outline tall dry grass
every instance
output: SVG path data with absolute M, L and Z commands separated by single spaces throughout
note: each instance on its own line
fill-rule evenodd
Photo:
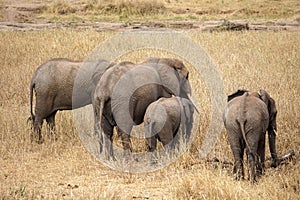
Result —
M 93 0 L 75 0 L 71 1 L 65 0 L 57 0 L 49 2 L 41 2 L 46 6 L 41 16 L 54 21 L 97 21 L 132 21 L 185 20 L 217 20 L 225 18 L 228 19 L 288 19 L 296 19 L 300 17 L 299 14 L 300 3 L 296 0 L 289 0 L 279 1 L 275 0 L 271 1 L 259 0 L 240 1 L 222 0 L 204 0 L 200 1 L 190 0 L 185 1 L 171 0 Z
M 81 31 L 67 30 L 46 30 L 35 32 L 0 32 L 0 83 L 1 87 L 0 94 L 0 196 L 5 199 L 23 198 L 28 199 L 87 199 L 126 199 L 139 198 L 164 199 L 299 199 L 300 183 L 299 161 L 293 160 L 275 169 L 267 168 L 265 175 L 253 186 L 247 181 L 236 182 L 231 173 L 231 166 L 208 162 L 198 157 L 198 151 L 201 145 L 210 120 L 211 107 L 208 89 L 199 75 L 191 72 L 191 83 L 201 109 L 199 131 L 189 151 L 172 164 L 161 170 L 143 174 L 136 174 L 117 172 L 105 167 L 99 163 L 86 151 L 77 135 L 76 129 L 73 124 L 72 115 L 70 111 L 59 112 L 57 118 L 57 131 L 58 139 L 55 143 L 46 138 L 45 143 L 41 145 L 30 143 L 29 138 L 30 129 L 26 123 L 29 113 L 29 82 L 36 67 L 48 59 L 56 57 L 65 57 L 76 60 L 83 60 L 93 48 L 115 33 L 107 32 Z M 277 147 L 280 155 L 294 148 L 299 159 L 299 94 L 300 54 L 298 46 L 300 42 L 299 32 L 231 32 L 209 33 L 188 32 L 187 34 L 207 50 L 216 64 L 228 94 L 239 88 L 246 88 L 254 91 L 262 88 L 268 91 L 276 101 L 278 110 L 278 132 Z M 224 161 L 233 161 L 232 156 L 224 129 L 217 144 L 207 158 L 215 156 Z M 118 60 L 130 60 L 134 62 L 138 62 L 149 56 L 164 56 L 177 57 L 171 53 L 155 50 L 140 50 L 123 56 Z M 143 147 L 142 141 L 133 140 L 136 150 L 142 151 Z M 193 71 L 192 66 L 185 60 L 186 65 Z M 138 128 L 134 131 L 143 131 Z M 267 148 L 267 158 L 269 153 Z

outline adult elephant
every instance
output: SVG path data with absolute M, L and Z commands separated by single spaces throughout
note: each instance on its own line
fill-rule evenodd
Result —
M 144 118 L 144 125 L 148 150 L 148 152 L 155 152 L 158 139 L 167 150 L 167 146 L 171 148 L 168 149 L 174 150 L 175 145 L 177 145 L 181 142 L 188 143 L 190 138 L 193 121 L 194 106 L 191 101 L 185 98 L 176 97 L 166 98 L 163 97 L 152 103 L 148 106 Z M 152 162 L 155 155 L 152 153 Z M 178 134 L 179 131 L 182 134 Z
M 276 149 L 276 129 L 277 131 L 276 119 L 277 111 L 274 100 L 265 90 L 260 90 L 259 93 L 255 92 L 250 92 L 246 90 L 238 90 L 238 91 L 229 96 L 228 97 L 228 104 L 224 112 L 223 118 L 228 137 L 234 158 L 234 166 L 233 171 L 236 175 L 236 179 L 244 178 L 243 159 L 244 150 L 246 147 L 246 152 L 250 171 L 249 175 L 252 182 L 256 180 L 256 175 L 260 175 L 263 171 L 265 158 L 265 137 L 266 131 L 268 131 L 269 139 L 269 147 L 273 161 L 272 165 L 275 167 L 279 164 Z
M 33 125 L 33 132 L 31 135 L 31 141 L 36 141 L 38 144 L 43 142 L 41 131 L 43 120 L 46 119 L 47 124 L 52 133 L 55 131 L 55 115 L 58 110 L 69 110 L 79 108 L 92 103 L 92 99 L 96 84 L 105 70 L 113 64 L 105 60 L 80 62 L 62 58 L 55 58 L 47 61 L 38 67 L 32 77 L 30 85 L 30 110 L 31 116 L 29 119 Z M 33 112 L 33 95 L 34 91 L 36 96 L 35 115 Z
M 124 150 L 127 152 L 132 151 L 130 137 L 130 133 L 134 125 L 138 125 L 142 123 L 146 109 L 149 104 L 162 97 L 170 97 L 173 95 L 188 98 L 191 93 L 191 87 L 188 78 L 188 71 L 183 62 L 177 59 L 165 58 L 150 58 L 143 63 L 137 64 L 129 62 L 122 62 L 107 70 L 101 78 L 95 90 L 94 100 L 93 104 L 95 116 L 95 133 L 99 135 L 100 139 L 100 153 L 104 144 L 106 159 L 115 159 L 112 146 L 113 127 L 117 126 L 118 133 L 121 137 Z M 103 138 L 102 131 L 105 133 Z

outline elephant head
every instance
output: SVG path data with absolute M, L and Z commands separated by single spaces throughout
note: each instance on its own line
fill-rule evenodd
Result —
M 276 167 L 278 166 L 280 161 L 279 160 L 277 156 L 276 147 L 276 140 L 277 122 L 276 124 L 277 111 L 275 103 L 275 100 L 272 98 L 270 96 L 266 91 L 261 89 L 259 92 L 260 94 L 261 99 L 264 101 L 267 106 L 269 114 L 268 134 L 269 138 L 269 146 L 271 155 L 273 159 L 272 167 Z
M 145 62 L 149 63 L 164 64 L 177 70 L 181 75 L 187 79 L 188 79 L 188 75 L 189 73 L 187 69 L 181 60 L 174 58 L 159 58 L 149 57 Z
M 277 126 L 276 121 L 277 111 L 275 103 L 275 100 L 272 98 L 270 96 L 267 92 L 261 89 L 260 92 L 261 99 L 264 101 L 267 106 L 269 114 L 269 124 L 268 129 L 272 129 L 276 131 L 277 131 Z
M 191 86 L 189 80 L 188 81 L 189 72 L 188 70 L 181 60 L 173 58 L 154 58 L 152 57 L 147 59 L 144 63 L 153 63 L 157 69 L 161 77 L 162 82 L 165 88 L 170 91 L 170 93 L 176 96 L 178 96 L 189 99 L 193 104 L 197 112 L 199 112 L 198 111 L 191 97 L 192 93 Z

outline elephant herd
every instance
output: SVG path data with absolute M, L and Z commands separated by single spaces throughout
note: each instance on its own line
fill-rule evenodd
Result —
M 62 58 L 52 59 L 39 66 L 33 75 L 30 85 L 30 109 L 31 115 L 29 119 L 33 126 L 33 132 L 30 140 L 39 143 L 43 142 L 41 131 L 44 118 L 50 131 L 55 133 L 55 115 L 58 110 L 71 110 L 92 104 L 94 113 L 94 133 L 99 139 L 100 152 L 105 154 L 107 160 L 115 160 L 112 142 L 113 131 L 115 126 L 122 141 L 124 152 L 128 153 L 132 151 L 130 136 L 133 126 L 138 125 L 144 122 L 145 135 L 148 152 L 155 152 L 158 139 L 165 146 L 172 143 L 179 130 L 188 142 L 192 128 L 194 111 L 199 112 L 191 98 L 191 86 L 188 78 L 189 72 L 181 60 L 170 58 L 155 58 L 151 57 L 140 63 L 124 62 L 115 63 L 104 60 L 78 62 Z M 234 157 L 234 171 L 237 179 L 244 178 L 243 161 L 244 150 L 246 149 L 247 158 L 250 171 L 250 177 L 253 182 L 263 171 L 265 156 L 265 134 L 268 130 L 270 152 L 273 159 L 272 165 L 275 167 L 279 164 L 275 146 L 276 130 L 276 116 L 277 112 L 275 102 L 266 91 L 252 92 L 245 90 L 239 90 L 228 97 L 228 103 L 223 115 L 224 122 L 229 141 Z M 33 98 L 35 92 L 35 111 L 33 114 Z

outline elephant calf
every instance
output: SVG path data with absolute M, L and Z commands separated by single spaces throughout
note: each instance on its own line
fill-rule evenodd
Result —
M 147 108 L 144 118 L 144 125 L 146 137 L 148 148 L 148 152 L 153 152 L 156 150 L 157 140 L 158 140 L 165 146 L 171 144 L 175 142 L 173 140 L 178 132 L 181 124 L 182 133 L 186 142 L 189 141 L 190 136 L 193 122 L 194 107 L 190 100 L 184 98 L 174 97 L 168 98 L 162 98 L 150 104 Z
M 92 103 L 92 99 L 95 88 L 100 78 L 106 69 L 112 65 L 112 64 L 105 60 L 78 62 L 62 58 L 58 58 L 49 60 L 37 68 L 31 80 L 30 87 L 30 108 L 31 116 L 29 119 L 33 124 L 34 134 L 31 134 L 31 140 L 35 140 L 38 144 L 43 142 L 41 130 L 43 119 L 46 119 L 48 126 L 53 131 L 55 127 L 55 115 L 58 110 L 69 110 L 79 108 Z M 33 92 L 35 92 L 36 99 L 35 112 L 35 116 L 33 113 Z
M 238 91 L 229 96 L 228 97 L 228 103 L 223 116 L 224 123 L 234 158 L 234 167 L 233 171 L 236 175 L 237 180 L 244 178 L 243 159 L 244 149 L 246 148 L 247 159 L 250 172 L 249 174 L 252 182 L 256 180 L 256 175 L 260 175 L 263 171 L 265 158 L 265 134 L 268 129 L 270 151 L 273 159 L 273 166 L 276 166 L 278 161 L 275 142 L 276 132 L 276 120 L 277 110 L 275 104 L 275 102 L 266 91 L 262 90 L 259 93 L 255 92 L 251 92 L 244 90 L 238 90 Z

